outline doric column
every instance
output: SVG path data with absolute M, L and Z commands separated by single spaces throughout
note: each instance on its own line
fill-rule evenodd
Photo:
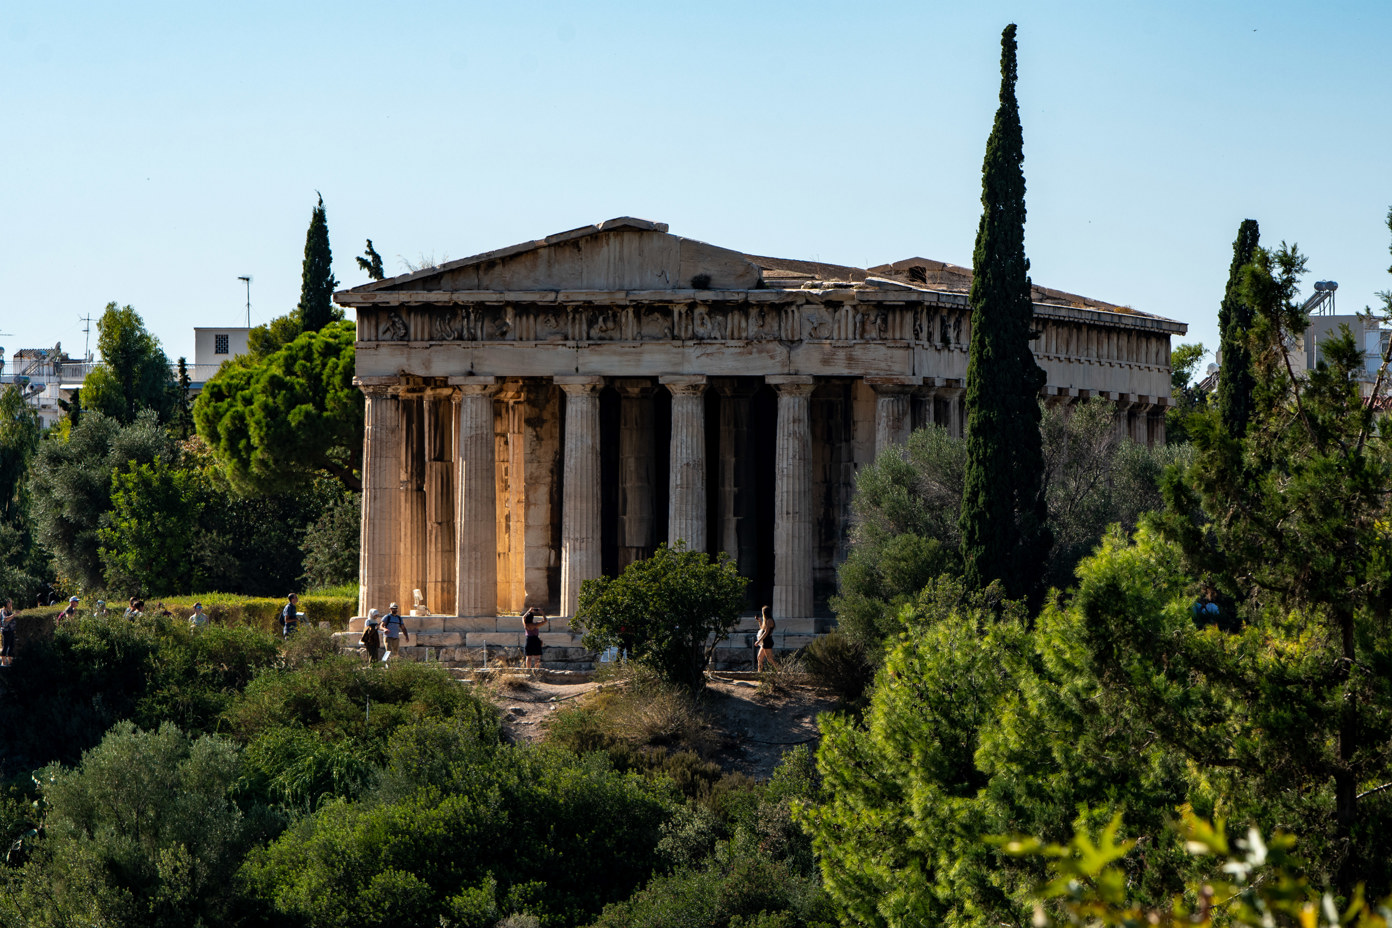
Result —
M 384 608 L 394 594 L 397 579 L 399 478 L 398 474 L 400 435 L 399 403 L 391 388 L 396 378 L 363 378 L 357 381 L 365 396 L 362 518 L 361 522 L 359 615 L 367 615 L 369 608 Z
M 458 416 L 455 407 L 456 389 L 438 387 L 427 390 L 425 399 L 426 461 L 427 587 L 424 592 L 426 605 L 434 613 L 447 613 L 455 607 L 456 595 L 455 470 L 455 422 Z
M 564 616 L 574 616 L 582 581 L 600 576 L 602 571 L 599 433 L 600 427 L 598 394 L 603 384 L 603 377 L 566 375 L 554 378 L 566 395 L 562 496 L 561 608 Z
M 922 378 L 890 376 L 867 376 L 864 381 L 876 392 L 876 422 L 875 455 L 879 455 L 892 445 L 905 443 L 912 428 L 910 403 L 913 391 L 921 386 Z
M 812 616 L 813 521 L 811 485 L 811 431 L 809 398 L 814 388 L 812 376 L 781 375 L 766 377 L 766 381 L 778 390 L 775 473 L 774 580 L 773 612 L 776 619 L 807 618 Z
M 960 380 L 950 379 L 945 381 L 947 385 L 938 388 L 936 396 L 945 403 L 947 412 L 946 421 L 938 423 L 947 429 L 949 434 L 954 437 L 965 437 L 965 428 L 961 408 L 961 398 L 965 392 Z
M 1141 446 L 1149 446 L 1149 415 L 1152 405 L 1145 401 L 1146 397 L 1142 396 L 1139 401 L 1133 404 L 1129 412 L 1130 438 Z
M 450 382 L 458 394 L 457 442 L 456 557 L 455 614 L 459 616 L 484 617 L 497 615 L 497 543 L 494 418 L 493 397 L 498 388 L 494 377 L 451 377 Z
M 743 576 L 752 578 L 757 575 L 757 536 L 752 508 L 755 477 L 754 458 L 750 448 L 749 426 L 751 403 L 755 389 L 736 380 L 721 380 L 716 385 L 720 393 L 719 442 L 719 521 L 720 549 L 728 554 Z
M 399 389 L 400 401 L 401 441 L 400 449 L 399 556 L 397 587 L 394 597 L 405 615 L 412 603 L 414 591 L 418 589 L 424 594 L 427 584 L 427 514 L 425 484 L 425 423 L 424 392 L 420 387 L 406 388 Z
M 705 376 L 665 376 L 658 379 L 672 393 L 672 415 L 670 449 L 670 481 L 668 535 L 669 547 L 683 540 L 687 550 L 704 552 L 707 546 L 706 517 L 705 421 L 703 395 L 706 385 Z
M 621 570 L 633 562 L 650 556 L 656 546 L 654 508 L 653 408 L 652 404 L 653 384 L 646 379 L 624 379 L 616 382 L 620 398 L 620 465 L 618 493 L 618 566 Z

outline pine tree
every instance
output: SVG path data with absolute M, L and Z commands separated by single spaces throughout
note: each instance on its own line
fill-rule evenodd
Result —
M 318 203 L 312 214 L 310 225 L 307 231 L 302 276 L 302 291 L 297 311 L 303 331 L 317 331 L 330 322 L 342 317 L 340 311 L 336 311 L 331 299 L 337 282 L 332 273 L 332 256 L 322 195 L 318 195 Z
M 968 459 L 961 523 L 964 570 L 968 584 L 976 589 L 1000 579 L 1010 597 L 1036 596 L 1051 539 L 1046 520 L 1038 395 L 1046 379 L 1030 350 L 1032 310 L 1029 264 L 1024 252 L 1025 190 L 1021 128 L 1015 94 L 1016 68 L 1015 24 L 1010 24 L 1002 34 L 1000 103 L 983 164 L 983 211 L 977 235 L 970 298 L 972 326 L 967 384 Z
M 1220 334 L 1221 370 L 1217 392 L 1220 418 L 1228 433 L 1239 439 L 1245 434 L 1252 412 L 1253 375 L 1251 369 L 1252 360 L 1247 343 L 1248 334 L 1253 322 L 1253 310 L 1241 296 L 1242 271 L 1252 260 L 1259 243 L 1259 229 L 1256 220 L 1246 219 L 1241 224 L 1233 248 L 1233 256 L 1228 280 L 1218 317 Z

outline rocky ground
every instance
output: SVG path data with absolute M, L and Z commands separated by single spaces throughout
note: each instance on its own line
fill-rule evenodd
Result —
M 751 675 L 719 674 L 709 679 L 703 702 L 706 715 L 717 732 L 719 745 L 712 758 L 728 770 L 764 780 L 771 774 L 784 752 L 806 743 L 815 750 L 819 740 L 817 715 L 834 709 L 837 701 L 789 674 L 778 676 L 774 685 L 762 685 Z M 506 731 L 516 740 L 533 742 L 545 739 L 546 719 L 560 707 L 582 699 L 604 684 L 580 675 L 547 674 L 541 679 L 531 680 L 517 676 L 492 681 L 481 689 L 490 694 L 502 714 Z

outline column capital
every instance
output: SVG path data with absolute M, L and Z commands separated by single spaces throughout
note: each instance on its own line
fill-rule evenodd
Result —
M 809 396 L 815 387 L 815 378 L 809 375 L 769 375 L 764 378 L 766 383 L 773 387 L 783 396 Z
M 453 399 L 458 394 L 454 387 L 431 386 L 425 390 L 425 395 L 428 399 L 435 400 Z
M 673 395 L 699 395 L 703 393 L 708 383 L 708 378 L 704 375 L 663 375 L 658 378 L 659 383 L 667 387 Z
M 558 375 L 553 378 L 553 382 L 571 396 L 582 395 L 593 395 L 603 388 L 605 379 L 601 376 L 587 375 Z
M 400 378 L 393 376 L 367 376 L 363 377 L 355 376 L 352 383 L 364 393 L 373 397 L 383 397 L 388 395 L 392 388 L 400 384 Z
M 448 389 L 453 396 L 461 399 L 465 397 L 474 396 L 492 397 L 502 388 L 495 377 L 450 377 Z

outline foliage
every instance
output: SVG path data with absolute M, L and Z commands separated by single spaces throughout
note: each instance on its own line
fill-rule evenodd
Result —
M 46 613 L 20 614 L 20 658 L 5 671 L 10 689 L 0 723 L 0 774 L 14 775 L 51 762 L 76 763 L 83 751 L 96 745 L 111 726 L 124 719 L 149 728 L 170 720 L 189 733 L 211 732 L 220 727 L 219 717 L 257 672 L 273 664 L 278 656 L 277 640 L 268 633 L 240 627 L 224 627 L 215 620 L 195 635 L 187 628 L 187 607 L 170 616 L 150 615 L 133 622 L 122 618 L 119 611 L 105 617 L 81 616 L 52 629 L 52 606 Z
M 304 332 L 316 332 L 332 322 L 341 320 L 344 314 L 333 305 L 332 296 L 337 283 L 332 273 L 332 256 L 322 195 L 319 195 L 306 235 L 302 273 L 302 290 L 296 312 Z
M 1010 24 L 1002 33 L 1000 104 L 988 142 L 982 172 L 982 213 L 977 234 L 969 299 L 972 312 L 966 395 L 967 429 L 967 463 L 960 520 L 964 577 L 976 589 L 1000 579 L 1011 596 L 1040 597 L 1046 556 L 1051 545 L 1043 480 L 1044 464 L 1038 426 L 1040 419 L 1038 396 L 1046 377 L 1035 361 L 1029 344 L 1033 313 L 1028 261 L 1024 252 L 1025 190 L 1022 135 L 1015 92 L 1016 72 L 1015 24 Z
M 1249 336 L 1255 320 L 1254 309 L 1247 300 L 1243 288 L 1243 276 L 1248 265 L 1252 263 L 1259 245 L 1259 227 L 1255 220 L 1245 219 L 1240 225 L 1233 247 L 1233 256 L 1228 280 L 1218 316 L 1220 336 L 1221 369 L 1217 393 L 1218 413 L 1227 432 L 1238 439 L 1244 435 L 1253 412 L 1253 393 L 1255 384 Z
M 202 537 L 199 521 L 207 491 L 196 472 L 186 471 L 165 460 L 157 460 L 112 473 L 111 510 L 97 532 L 107 589 L 141 592 L 148 596 L 190 592 L 202 583 L 195 555 Z
M 199 433 L 224 467 L 234 487 L 247 493 L 283 491 L 305 487 L 319 471 L 327 472 L 350 490 L 360 490 L 364 399 L 353 383 L 356 330 L 351 322 L 336 322 L 303 334 L 262 361 L 240 358 L 227 362 L 205 386 L 193 409 Z
M 1259 778 L 1262 799 L 1276 804 L 1283 791 L 1299 790 L 1309 803 L 1290 819 L 1309 843 L 1312 866 L 1337 870 L 1332 879 L 1346 896 L 1360 878 L 1384 892 L 1391 887 L 1383 796 L 1366 792 L 1385 779 L 1392 728 L 1392 633 L 1386 619 L 1392 603 L 1392 566 L 1389 562 L 1388 488 L 1392 485 L 1392 449 L 1386 444 L 1391 426 L 1361 394 L 1354 373 L 1363 366 L 1362 354 L 1347 331 L 1323 345 L 1324 362 L 1304 376 L 1295 376 L 1285 347 L 1309 325 L 1296 293 L 1305 260 L 1293 246 L 1270 252 L 1258 247 L 1243 274 L 1242 298 L 1254 313 L 1248 343 L 1254 375 L 1251 415 L 1244 435 L 1233 434 L 1219 413 L 1193 417 L 1194 464 L 1166 480 L 1165 531 L 1182 547 L 1187 564 L 1242 607 L 1248 629 L 1237 640 L 1245 649 L 1213 656 L 1214 683 L 1259 726 L 1261 737 L 1223 745 L 1224 753 L 1259 756 L 1270 765 Z
M 376 252 L 371 239 L 367 239 L 364 255 L 356 257 L 356 262 L 359 268 L 367 273 L 370 279 L 377 282 L 384 278 L 384 271 L 382 257 Z
M 45 579 L 43 559 L 35 541 L 32 525 L 28 471 L 40 444 L 40 427 L 37 415 L 24 399 L 18 386 L 0 387 L 0 603 L 7 596 L 22 604 L 31 601 Z
M 607 903 L 624 897 L 651 873 L 660 825 L 670 814 L 674 800 L 656 784 L 609 770 L 600 754 L 579 759 L 560 751 L 517 748 L 487 743 L 444 723 L 431 722 L 404 729 L 394 738 L 380 801 L 328 805 L 249 858 L 243 872 L 249 890 L 269 904 L 281 919 L 308 926 L 365 926 L 449 924 L 491 926 L 505 913 L 534 916 L 542 926 L 579 924 Z
M 862 647 L 839 629 L 835 629 L 829 633 L 818 636 L 801 651 L 801 660 L 813 684 L 830 691 L 845 705 L 858 707 L 862 704 L 866 692 L 873 680 L 874 666 Z
M 1187 421 L 1190 414 L 1208 402 L 1208 395 L 1193 379 L 1206 352 L 1204 345 L 1200 343 L 1184 343 L 1172 349 L 1170 358 L 1171 372 L 1171 405 L 1165 409 L 1166 437 L 1167 445 L 1187 443 L 1189 439 Z
M 704 670 L 715 642 L 729 634 L 738 623 L 748 580 L 739 575 L 733 562 L 723 553 L 714 562 L 703 552 L 687 551 L 680 542 L 675 549 L 662 544 L 651 558 L 633 562 L 617 578 L 604 577 L 583 581 L 572 626 L 584 633 L 583 646 L 596 650 L 623 646 L 632 659 L 648 667 L 667 680 L 698 690 L 704 687 Z
M 54 764 L 35 775 L 43 800 L 43 834 L 9 892 L 0 897 L 6 922 L 25 924 L 93 924 L 179 926 L 223 921 L 232 902 L 232 876 L 252 837 L 248 823 L 227 792 L 239 769 L 237 751 L 227 741 L 211 737 L 191 739 L 168 723 L 153 731 L 141 731 L 129 723 L 120 723 L 71 771 Z
M 1206 928 L 1216 924 L 1262 928 L 1278 924 L 1320 928 L 1385 928 L 1392 920 L 1392 898 L 1373 906 L 1359 890 L 1341 912 L 1330 893 L 1322 893 L 1297 873 L 1301 865 L 1293 853 L 1296 842 L 1289 834 L 1277 833 L 1267 841 L 1258 828 L 1249 828 L 1244 838 L 1229 839 L 1222 821 L 1211 824 L 1187 813 L 1183 822 L 1183 838 L 1189 853 L 1225 861 L 1202 880 L 1192 881 L 1187 892 L 1159 908 L 1140 905 L 1127 898 L 1125 879 L 1117 864 L 1134 848 L 1135 842 L 1117 840 L 1121 817 L 1117 816 L 1101 831 L 1096 842 L 1078 833 L 1067 845 L 1046 843 L 1032 837 L 995 838 L 1007 854 L 1051 859 L 1049 870 L 1055 877 L 1039 890 L 1043 900 L 1036 910 L 1035 924 L 1043 928 L 1055 925 L 1128 926 L 1144 924 L 1174 928 L 1197 925 Z
M 127 472 L 138 466 L 159 461 L 170 464 L 178 453 L 172 438 L 158 424 L 154 411 L 144 410 L 129 425 L 95 411 L 88 411 L 71 430 L 67 440 L 51 437 L 42 443 L 32 468 L 33 515 L 39 541 L 50 554 L 59 573 L 76 581 L 84 589 L 100 589 L 104 580 L 99 532 L 112 508 L 113 474 Z
M 103 361 L 89 373 L 83 383 L 81 400 L 84 410 L 99 412 L 126 425 L 133 423 L 144 410 L 152 410 L 162 423 L 169 421 L 177 407 L 177 385 L 168 359 L 155 336 L 146 329 L 142 319 L 131 306 L 121 307 L 114 302 L 108 304 L 97 324 L 99 334 L 98 347 Z
M 1193 667 L 1178 660 L 1159 665 L 1151 642 L 1202 636 L 1189 619 L 1190 589 L 1177 565 L 1177 552 L 1144 533 L 1133 547 L 1114 535 L 1080 570 L 1080 590 L 1067 609 L 1053 603 L 1033 621 L 1021 603 L 998 599 L 999 587 L 968 595 L 954 582 L 930 586 L 905 614 L 905 631 L 885 659 L 863 721 L 824 716 L 818 764 L 824 780 L 823 802 L 803 809 L 829 892 L 843 922 L 875 926 L 1024 924 L 1040 872 L 1036 864 L 1007 858 L 980 842 L 985 835 L 1015 831 L 1060 838 L 1079 822 L 1079 808 L 1107 805 L 1125 811 L 1137 836 L 1162 833 L 1170 809 L 1206 795 L 1180 747 L 1167 739 L 1157 744 L 1157 727 L 1168 737 L 1174 717 L 1153 719 L 1145 713 L 1155 701 L 1171 700 L 1202 733 L 1213 717 L 1204 695 L 1186 688 Z M 1164 898 L 1178 883 L 1182 861 L 1150 842 L 1146 853 L 1127 866 L 1139 898 Z
M 350 582 L 356 583 L 359 578 L 359 558 L 361 539 L 361 493 L 347 493 L 339 496 L 304 533 L 302 544 L 304 555 L 304 581 L 312 587 L 328 587 Z
M 839 592 L 832 600 L 842 631 L 874 661 L 878 661 L 886 645 L 900 630 L 898 614 L 936 575 L 961 575 L 959 521 L 967 446 L 938 427 L 916 430 L 904 446 L 893 448 L 857 474 L 850 553 L 839 569 Z M 1146 448 L 1116 436 L 1113 405 L 1100 397 L 1075 406 L 1071 411 L 1054 408 L 1044 411 L 1041 428 L 1050 532 L 1057 538 L 1045 564 L 1044 577 L 1056 588 L 1068 587 L 1077 564 L 1095 547 L 1111 523 L 1133 528 L 1142 512 L 1160 507 L 1159 480 L 1166 465 L 1186 458 L 1183 449 Z
M 787 753 L 767 784 L 740 792 L 738 801 L 723 807 L 689 804 L 666 822 L 658 851 L 670 869 L 628 899 L 607 907 L 595 926 L 636 926 L 696 928 L 723 928 L 728 925 L 829 926 L 835 923 L 829 900 L 819 885 L 808 838 L 793 820 L 794 805 L 818 800 L 821 790 L 810 751 L 803 746 Z

